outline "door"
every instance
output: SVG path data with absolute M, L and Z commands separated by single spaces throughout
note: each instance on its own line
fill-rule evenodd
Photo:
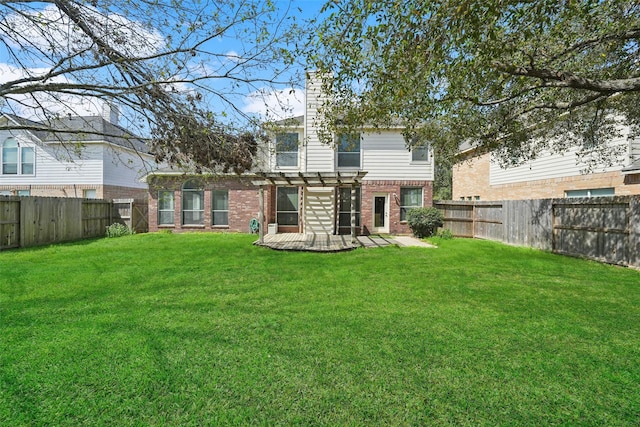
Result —
M 388 194 L 380 194 L 374 195 L 373 206 L 374 206 L 373 219 L 373 232 L 378 233 L 388 233 L 389 231 L 388 221 L 389 217 L 389 207 Z

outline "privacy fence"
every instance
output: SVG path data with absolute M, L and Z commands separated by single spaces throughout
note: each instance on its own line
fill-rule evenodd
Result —
M 478 238 L 499 241 L 510 244 L 526 246 L 568 255 L 583 257 L 609 263 L 640 268 L 640 196 L 618 196 L 612 197 L 493 201 L 446 201 L 436 202 L 435 206 L 444 213 L 444 228 L 451 230 L 454 236 Z
M 116 222 L 125 223 L 131 227 L 132 221 L 139 221 L 134 203 L 116 205 L 114 202 L 102 200 L 69 198 L 0 196 L 0 250 L 12 248 L 25 247 L 77 240 L 105 235 L 106 227 Z M 120 210 L 131 213 L 129 217 L 121 218 Z

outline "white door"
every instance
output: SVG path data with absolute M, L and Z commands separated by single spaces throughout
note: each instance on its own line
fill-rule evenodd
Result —
M 373 195 L 373 227 L 372 231 L 375 233 L 389 233 L 389 194 L 380 193 Z

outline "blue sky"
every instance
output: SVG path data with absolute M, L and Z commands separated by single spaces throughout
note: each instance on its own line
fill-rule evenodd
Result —
M 256 84 L 249 86 L 235 88 L 229 95 L 234 105 L 245 113 L 264 117 L 266 110 L 266 105 L 270 105 L 276 114 L 278 113 L 276 98 L 281 102 L 290 106 L 292 110 L 284 114 L 289 115 L 301 115 L 304 97 L 303 88 L 303 81 L 298 81 L 298 86 L 293 88 L 284 86 L 274 88 L 267 85 Z M 317 16 L 326 0 L 274 0 L 275 6 L 281 10 L 289 6 L 289 15 L 295 17 L 296 21 L 300 22 Z M 24 75 L 24 71 L 9 56 L 5 47 L 0 42 L 0 84 L 14 80 Z M 223 55 L 228 54 L 230 59 L 235 52 L 242 52 L 243 43 L 247 40 L 226 37 L 210 41 L 208 47 L 212 50 Z M 83 115 L 99 114 L 100 104 L 83 100 L 69 99 L 66 107 L 75 109 L 74 114 Z M 43 74 L 47 71 L 46 64 L 38 61 L 37 57 L 30 56 L 30 63 L 23 62 L 30 73 Z M 45 103 L 50 109 L 63 108 L 55 105 L 56 100 L 43 98 L 40 102 Z M 259 72 L 266 79 L 272 77 L 270 68 L 266 67 Z M 5 10 L 0 10 L 0 21 L 8 16 L 6 6 L 0 6 Z M 210 107 L 215 112 L 223 107 L 212 100 Z M 29 115 L 26 107 L 21 106 L 17 113 L 24 112 L 25 117 Z M 304 66 L 300 64 L 295 71 L 302 73 Z M 36 7 L 46 8 L 47 4 L 36 4 Z M 70 111 L 61 109 L 60 113 L 65 114 Z M 201 64 L 203 68 L 214 64 Z M 166 31 L 162 36 L 167 37 Z

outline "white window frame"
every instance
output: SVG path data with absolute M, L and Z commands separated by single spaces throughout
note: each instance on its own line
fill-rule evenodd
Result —
M 425 143 L 424 145 L 415 145 L 411 146 L 410 150 L 411 154 L 411 163 L 429 163 L 430 159 L 430 152 L 429 154 L 430 149 L 429 144 Z
M 362 138 L 360 133 L 346 134 L 348 133 L 342 133 L 337 135 L 336 148 L 336 168 L 343 170 L 359 170 L 362 165 Z M 357 153 L 358 165 L 341 165 L 341 160 L 343 160 L 349 156 L 354 159 L 356 158 L 355 153 Z M 352 147 L 355 149 L 348 149 L 351 148 L 346 146 L 347 150 L 343 150 L 346 144 L 349 144 L 357 142 L 357 146 Z
M 581 198 L 602 197 L 615 196 L 615 187 L 608 187 L 606 188 L 594 188 L 590 189 L 568 190 L 565 191 L 565 198 Z M 611 194 L 593 194 L 599 192 L 606 192 Z
M 276 168 L 282 169 L 293 168 L 297 168 L 299 163 L 299 133 L 295 132 L 284 132 L 276 134 L 275 147 L 275 162 Z M 285 142 L 278 139 L 285 138 L 292 138 L 295 136 L 295 145 L 296 151 L 280 151 L 279 146 Z M 294 158 L 294 164 L 280 164 L 280 159 L 285 158 L 285 154 L 289 156 L 286 158 Z
M 157 216 L 158 214 L 157 220 L 159 226 L 175 226 L 175 192 L 172 190 L 158 190 L 158 209 Z M 162 208 L 161 204 L 161 200 L 163 200 L 162 194 L 170 195 L 171 205 L 171 209 Z M 172 213 L 168 216 L 171 218 L 171 222 L 162 222 L 162 213 L 170 212 Z
M 421 187 L 400 187 L 400 222 L 406 222 L 406 214 L 410 208 L 419 208 L 423 207 L 424 193 L 424 189 Z M 419 204 L 415 205 L 409 205 L 405 204 L 403 192 L 408 190 L 420 190 L 420 200 Z
M 205 207 L 204 198 L 205 192 L 203 186 L 196 180 L 188 180 L 183 184 L 182 191 L 181 218 L 181 222 L 183 226 L 187 226 L 200 227 L 204 226 L 204 219 Z M 198 195 L 200 200 L 201 206 L 197 208 L 189 209 L 185 209 L 187 197 L 193 197 L 194 195 Z M 186 214 L 189 213 L 194 214 L 199 212 L 199 219 L 188 222 L 186 220 Z
M 7 176 L 35 176 L 35 151 L 34 147 L 22 146 L 14 137 L 9 137 L 3 141 L 0 147 L 0 175 Z M 16 162 L 6 163 L 5 160 L 6 154 L 5 150 L 15 150 Z M 6 173 L 7 165 L 15 166 L 15 173 Z M 27 155 L 26 153 L 30 153 L 32 162 L 24 162 Z M 15 147 L 4 147 L 9 142 L 15 143 Z M 25 172 L 25 168 L 30 164 L 31 168 L 30 172 Z
M 211 220 L 212 226 L 217 227 L 229 227 L 229 193 L 228 189 L 212 189 L 211 192 L 211 210 L 212 208 L 211 216 Z M 216 193 L 224 193 L 226 202 L 226 209 L 216 209 Z M 216 223 L 216 214 L 222 214 L 226 213 L 226 221 L 220 223 Z

